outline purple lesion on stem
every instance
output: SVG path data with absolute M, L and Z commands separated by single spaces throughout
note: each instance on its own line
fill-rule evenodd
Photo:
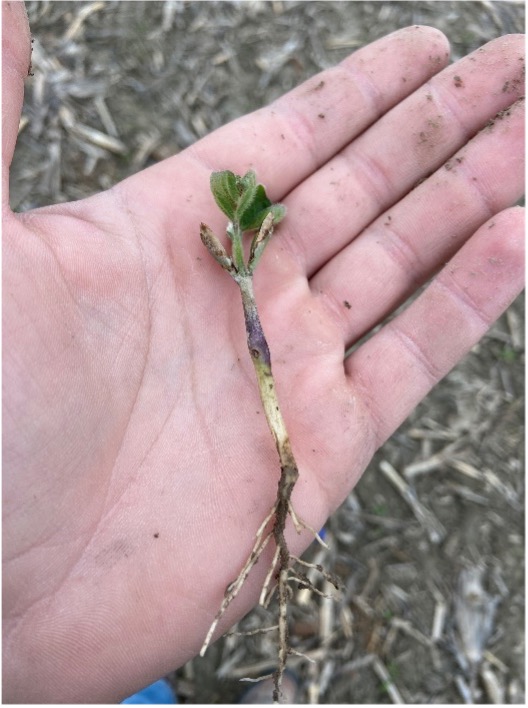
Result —
M 257 311 L 256 305 L 251 293 L 247 292 L 241 287 L 243 305 L 247 337 L 247 342 L 249 350 L 253 358 L 258 360 L 262 363 L 271 368 L 271 361 L 270 352 Z
M 269 348 L 268 346 L 259 321 L 252 327 L 248 327 L 248 337 L 247 337 L 249 349 L 253 358 L 259 360 L 268 367 L 271 367 L 271 361 Z

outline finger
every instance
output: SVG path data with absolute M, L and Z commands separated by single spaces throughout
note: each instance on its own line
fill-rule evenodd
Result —
M 380 445 L 397 428 L 425 395 L 469 350 L 482 336 L 522 289 L 524 273 L 524 241 L 523 210 L 517 206 L 499 214 L 482 226 L 445 267 L 416 301 L 359 348 L 344 363 L 352 390 L 363 400 Z
M 2 7 L 2 59 L 3 63 L 2 76 L 3 107 L 2 116 L 2 164 L 3 208 L 9 207 L 9 172 L 18 133 L 19 122 L 22 108 L 24 91 L 24 81 L 28 73 L 31 52 L 30 33 L 24 2 L 3 2 Z
M 268 106 L 223 127 L 190 148 L 193 155 L 210 170 L 228 168 L 240 174 L 253 166 L 274 200 L 278 199 L 329 159 L 351 140 L 445 65 L 449 55 L 449 46 L 443 34 L 434 28 L 415 26 L 399 30 L 357 51 L 338 65 L 322 72 Z
M 441 72 L 390 111 L 332 160 L 298 187 L 287 199 L 289 217 L 282 230 L 288 248 L 310 277 L 370 223 L 452 155 L 491 118 L 523 94 L 524 44 L 521 35 L 513 35 L 495 40 Z
M 524 101 L 519 100 L 472 140 L 433 175 L 371 224 L 364 232 L 317 273 L 310 284 L 313 293 L 324 301 L 339 320 L 346 348 L 390 313 L 452 256 L 480 225 L 494 214 L 513 204 L 522 196 L 524 177 Z

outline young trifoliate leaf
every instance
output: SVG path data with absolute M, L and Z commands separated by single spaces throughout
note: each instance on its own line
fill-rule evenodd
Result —
M 265 218 L 270 211 L 274 214 L 273 223 L 279 223 L 285 215 L 285 208 L 279 204 L 273 204 L 268 198 L 263 185 L 257 184 L 255 171 L 249 170 L 244 176 L 239 176 L 228 170 L 212 173 L 210 180 L 212 193 L 217 204 L 231 222 L 236 222 L 242 231 L 252 231 L 260 228 Z M 232 237 L 228 226 L 228 236 Z
M 210 185 L 213 196 L 218 206 L 230 220 L 234 220 L 237 207 L 240 197 L 238 186 L 238 179 L 232 171 L 226 170 L 225 171 L 213 172 L 210 178 Z
M 253 184 L 255 185 L 250 185 L 244 186 L 244 190 L 239 200 L 235 214 L 235 218 L 242 230 L 247 230 L 249 227 L 245 224 L 247 223 L 246 214 L 250 214 L 253 213 L 254 205 L 258 197 L 259 189 L 264 189 L 259 185 Z
M 237 181 L 240 187 L 241 192 L 247 189 L 255 187 L 257 185 L 256 178 L 256 174 L 253 170 L 249 170 L 245 175 L 241 177 L 237 177 Z
M 267 198 L 265 190 L 263 186 L 259 184 L 255 189 L 251 202 L 246 205 L 243 211 L 240 208 L 237 214 L 241 228 L 245 231 L 259 229 L 271 206 L 271 201 Z

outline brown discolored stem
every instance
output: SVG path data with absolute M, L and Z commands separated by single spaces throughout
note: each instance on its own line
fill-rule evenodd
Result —
M 279 663 L 274 675 L 274 684 L 273 701 L 278 704 L 280 697 L 280 688 L 288 654 L 290 650 L 288 635 L 287 612 L 289 590 L 287 584 L 290 567 L 290 554 L 284 534 L 290 507 L 290 498 L 299 474 L 284 421 L 280 409 L 271 368 L 270 351 L 258 315 L 251 277 L 237 279 L 241 292 L 246 326 L 248 347 L 256 373 L 262 402 L 269 427 L 274 438 L 281 465 L 281 473 L 278 485 L 275 516 L 272 534 L 279 552 L 278 562 L 279 636 Z

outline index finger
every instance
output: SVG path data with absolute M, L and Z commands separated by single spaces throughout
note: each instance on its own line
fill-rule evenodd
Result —
M 449 43 L 441 31 L 425 26 L 412 26 L 394 32 L 357 51 L 339 64 L 318 74 L 271 104 L 225 126 L 190 147 L 187 151 L 210 171 L 228 168 L 240 174 L 255 167 L 260 181 L 267 185 L 271 199 L 280 199 L 295 186 L 326 162 L 382 115 L 443 68 L 449 61 Z

